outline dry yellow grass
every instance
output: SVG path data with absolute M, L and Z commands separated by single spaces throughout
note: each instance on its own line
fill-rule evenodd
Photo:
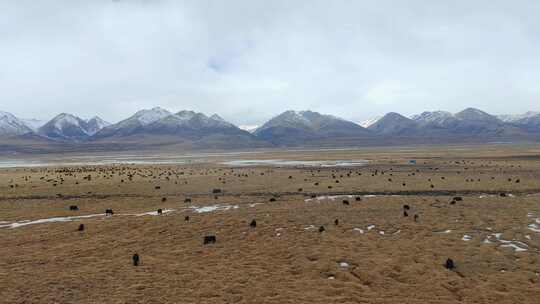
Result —
M 268 152 L 251 157 L 258 158 L 321 160 L 326 159 L 370 159 L 370 165 L 356 168 L 291 168 L 261 167 L 231 168 L 219 164 L 220 157 L 189 165 L 74 167 L 67 174 L 63 168 L 7 169 L 0 172 L 0 224 L 64 216 L 99 214 L 109 207 L 116 211 L 113 217 L 100 216 L 68 222 L 43 223 L 15 228 L 0 228 L 0 302 L 5 303 L 537 303 L 540 296 L 540 235 L 533 226 L 540 215 L 540 154 L 537 147 L 502 148 L 484 147 L 480 148 L 429 148 L 388 152 L 375 150 L 310 152 Z M 215 205 L 237 207 L 198 214 L 192 208 Z M 160 216 L 133 216 L 159 208 L 175 210 Z M 203 245 L 203 236 L 216 234 L 217 244 Z M 442 266 L 450 256 L 458 267 L 451 272 Z M 140 267 L 132 266 L 131 257 L 136 252 L 142 257 Z M 405 203 L 411 207 L 408 217 L 402 217 Z M 463 196 L 463 201 L 449 204 L 456 195 Z M 76 230 L 81 222 L 87 227 L 83 233 Z M 321 197 L 350 193 L 352 197 Z M 258 220 L 256 229 L 248 226 L 252 219 Z M 79 211 L 69 211 L 69 205 L 78 205 Z M 408 159 L 417 159 L 417 165 L 408 165 Z M 216 196 L 211 191 L 216 188 L 224 190 Z M 509 244 L 526 250 L 518 252 Z M 472 237 L 468 242 L 461 239 L 466 235 Z M 499 193 L 513 194 L 502 198 Z M 419 214 L 417 223 L 412 217 Z M 91 180 L 82 179 L 90 174 Z

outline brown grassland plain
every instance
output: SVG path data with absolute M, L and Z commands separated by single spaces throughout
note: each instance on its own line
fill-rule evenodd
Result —
M 483 146 L 479 147 L 440 147 L 290 152 L 282 151 L 263 152 L 249 157 L 260 159 L 328 160 L 367 159 L 371 163 L 361 167 L 279 167 L 271 166 L 227 167 L 217 158 L 182 165 L 116 165 L 1 169 L 0 177 L 0 303 L 540 303 L 540 147 Z M 26 221 L 93 214 L 97 216 L 61 222 L 30 223 Z M 202 245 L 205 235 L 216 235 L 217 243 Z M 447 258 L 453 259 L 457 268 L 449 270 L 443 266 Z M 133 253 L 140 255 L 140 266 L 132 266 Z M 165 210 L 163 215 L 143 214 L 159 208 Z M 105 209 L 114 209 L 114 216 L 104 216 Z M 411 206 L 406 218 L 403 205 Z M 79 210 L 69 211 L 70 205 L 77 205 Z M 85 224 L 85 231 L 77 231 L 80 224 Z M 258 226 L 250 227 L 251 220 L 256 220 Z M 464 199 L 452 202 L 457 195 Z

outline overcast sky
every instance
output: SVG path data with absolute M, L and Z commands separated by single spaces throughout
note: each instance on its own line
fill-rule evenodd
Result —
M 0 109 L 24 117 L 47 119 L 63 111 L 87 118 L 96 115 L 115 123 L 140 109 L 160 106 L 173 111 L 191 109 L 209 114 L 216 113 L 239 125 L 258 124 L 287 109 L 309 109 L 359 121 L 393 111 L 408 115 L 425 110 L 445 110 L 456 112 L 471 105 L 496 114 L 540 110 L 540 1 L 474 0 L 316 1 L 253 1 L 201 1 L 68 0 L 62 1 L 0 0 Z

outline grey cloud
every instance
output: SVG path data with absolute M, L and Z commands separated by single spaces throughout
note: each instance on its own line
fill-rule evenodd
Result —
M 0 109 L 25 117 L 50 118 L 60 112 L 70 112 L 87 118 L 97 114 L 110 121 L 117 121 L 142 108 L 161 106 L 173 111 L 188 109 L 219 114 L 235 123 L 246 125 L 257 124 L 286 109 L 311 109 L 358 121 L 390 111 L 412 114 L 424 110 L 442 109 L 456 112 L 471 105 L 495 113 L 514 113 L 538 109 L 540 70 L 540 26 L 538 1 L 194 1 L 5 1 L 0 1 Z

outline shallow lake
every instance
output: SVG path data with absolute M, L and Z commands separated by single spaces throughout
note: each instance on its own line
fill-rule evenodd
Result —
M 253 160 L 234 160 L 228 161 L 221 163 L 230 166 L 294 166 L 317 167 L 339 167 L 360 166 L 364 166 L 368 164 L 368 160 L 294 160 L 272 159 L 265 159 L 257 160 L 251 159 Z

